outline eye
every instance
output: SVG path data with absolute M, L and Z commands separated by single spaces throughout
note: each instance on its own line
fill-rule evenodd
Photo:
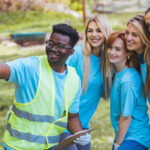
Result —
M 65 46 L 60 44 L 59 44 L 56 46 L 60 49 L 65 49 Z
M 129 33 L 126 29 L 125 34 L 126 35 L 130 34 Z
M 138 33 L 134 33 L 132 34 L 134 37 L 138 37 L 140 35 Z
M 112 49 L 112 47 L 108 47 L 108 49 Z
M 100 33 L 101 33 L 101 30 L 99 29 L 95 30 Z
M 86 31 L 90 33 L 91 32 L 93 32 L 93 30 L 89 29 Z
M 54 45 L 55 44 L 51 41 L 46 41 L 46 46 L 48 46 L 53 47 Z
M 114 48 L 117 50 L 115 51 L 119 51 L 122 50 L 118 47 Z

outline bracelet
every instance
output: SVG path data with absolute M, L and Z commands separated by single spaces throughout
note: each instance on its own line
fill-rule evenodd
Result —
M 120 146 L 121 145 L 117 145 L 119 144 L 114 143 L 114 147 L 119 148 Z

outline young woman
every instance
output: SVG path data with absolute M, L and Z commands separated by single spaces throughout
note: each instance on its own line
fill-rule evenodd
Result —
M 145 97 L 148 97 L 149 103 L 150 101 L 150 35 L 148 31 L 148 29 L 144 21 L 144 16 L 142 15 L 138 15 L 129 20 L 129 21 L 127 25 L 126 33 L 126 39 L 127 47 L 130 51 L 134 51 L 139 55 L 141 64 L 141 76 L 143 81 L 144 87 L 143 89 Z
M 144 18 L 145 20 L 145 22 L 148 28 L 149 32 L 150 35 L 150 7 L 146 10 Z
M 148 150 L 148 147 L 150 147 L 150 131 L 149 118 L 147 112 L 148 108 L 147 107 L 146 99 L 144 97 L 142 93 L 142 82 L 139 73 L 136 71 L 140 71 L 140 63 L 137 62 L 138 56 L 133 52 L 127 50 L 125 36 L 124 32 L 119 31 L 111 34 L 108 39 L 106 45 L 106 50 L 103 56 L 105 57 L 105 61 L 103 65 L 103 74 L 105 85 L 105 97 L 109 97 L 110 94 L 110 106 L 111 122 L 115 132 L 115 137 L 113 146 L 113 150 Z
M 97 107 L 104 90 L 101 71 L 100 69 L 101 59 L 101 55 L 104 50 L 105 50 L 105 46 L 106 40 L 112 31 L 112 29 L 110 25 L 108 19 L 103 16 L 99 15 L 89 20 L 85 28 L 85 38 L 82 44 L 80 44 L 74 47 L 74 52 L 73 56 L 68 59 L 68 64 L 71 66 L 75 67 L 76 71 L 79 76 L 81 80 L 82 86 L 82 92 L 80 100 L 79 113 L 79 117 L 81 121 L 83 129 L 88 129 L 90 126 L 90 121 Z M 90 150 L 91 148 L 91 144 L 86 145 L 84 146 L 80 146 L 78 141 L 75 142 L 77 143 L 65 150 Z M 65 133 L 62 135 L 62 139 L 63 139 L 71 134 L 69 133 Z

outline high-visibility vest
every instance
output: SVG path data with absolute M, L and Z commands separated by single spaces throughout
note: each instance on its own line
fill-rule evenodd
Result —
M 39 81 L 37 91 L 35 97 L 31 102 L 23 104 L 17 103 L 15 99 L 14 102 L 10 117 L 9 118 L 4 135 L 3 141 L 9 146 L 17 150 L 39 150 L 48 149 L 52 147 L 57 144 L 60 140 L 60 134 L 66 129 L 67 125 L 68 114 L 68 110 L 71 105 L 72 104 L 78 89 L 78 77 L 76 73 L 74 68 L 68 66 L 68 71 L 65 82 L 64 93 L 64 100 L 65 110 L 61 118 L 56 120 L 54 116 L 55 95 L 55 91 L 54 78 L 46 56 L 40 56 L 40 70 Z

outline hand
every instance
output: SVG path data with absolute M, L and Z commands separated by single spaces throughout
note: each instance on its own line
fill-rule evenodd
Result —
M 114 150 L 118 150 L 120 145 L 119 145 L 115 143 L 112 145 L 114 146 Z
M 86 135 L 81 136 L 75 139 L 74 142 L 74 143 L 82 145 L 86 145 L 90 143 L 91 141 L 91 135 L 90 134 L 86 134 Z

